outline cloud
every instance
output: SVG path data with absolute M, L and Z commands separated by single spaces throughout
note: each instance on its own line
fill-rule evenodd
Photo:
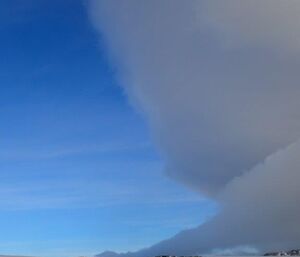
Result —
M 206 21 L 206 25 L 208 25 L 215 29 L 221 40 L 225 41 L 228 45 L 232 45 L 236 46 L 245 44 L 251 46 L 256 45 L 260 47 L 270 48 L 276 49 L 285 53 L 299 53 L 300 33 L 298 27 L 299 19 L 298 14 L 300 10 L 300 6 L 297 0 L 286 1 L 276 0 L 274 4 L 273 0 L 258 1 L 260 0 L 248 1 L 242 4 L 235 0 L 227 1 L 206 1 L 203 5 L 200 20 Z
M 89 9 L 92 22 L 106 41 L 112 62 L 118 71 L 120 81 L 134 105 L 142 110 L 154 133 L 157 145 L 165 160 L 168 175 L 193 189 L 218 201 L 222 209 L 215 218 L 197 228 L 181 232 L 174 237 L 149 248 L 131 254 L 131 256 L 149 256 L 166 253 L 185 254 L 206 253 L 214 249 L 239 249 L 254 248 L 263 249 L 294 246 L 299 242 L 300 210 L 295 202 L 299 192 L 295 184 L 299 177 L 299 162 L 296 157 L 300 152 L 298 140 L 300 133 L 300 94 L 298 65 L 300 61 L 298 40 L 300 36 L 298 28 L 300 3 L 296 1 L 265 0 L 244 1 L 230 0 L 225 3 L 221 1 L 146 1 L 131 0 L 119 2 L 91 0 Z

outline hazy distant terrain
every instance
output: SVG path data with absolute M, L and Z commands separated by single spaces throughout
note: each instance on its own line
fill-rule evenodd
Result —
M 33 257 L 31 256 L 27 256 L 13 255 L 0 255 L 0 257 Z

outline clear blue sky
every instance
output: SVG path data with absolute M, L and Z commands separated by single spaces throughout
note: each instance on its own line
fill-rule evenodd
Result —
M 214 204 L 201 198 L 165 177 L 163 170 L 164 163 L 159 157 L 143 118 L 129 103 L 122 89 L 115 80 L 115 73 L 108 62 L 109 57 L 89 21 L 86 8 L 81 0 L 34 0 L 5 0 L 0 2 L 0 28 L 1 32 L 0 49 L 0 115 L 1 119 L 0 134 L 1 141 L 0 156 L 0 254 L 16 254 L 66 257 L 95 254 L 107 249 L 119 251 L 135 250 L 150 245 L 176 233 L 181 229 L 198 225 L 215 212 Z

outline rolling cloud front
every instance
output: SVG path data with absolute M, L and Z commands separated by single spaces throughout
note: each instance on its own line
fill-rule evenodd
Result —
M 181 232 L 171 238 L 145 249 L 132 253 L 120 254 L 124 256 L 151 256 L 161 254 L 200 254 L 226 250 L 255 249 L 262 251 L 300 247 L 300 207 L 298 203 L 300 174 L 300 111 L 300 74 L 298 68 L 300 64 L 300 2 L 296 0 L 208 1 L 155 0 L 151 1 L 128 0 L 124 1 L 106 1 L 90 0 L 89 9 L 92 22 L 106 42 L 111 54 L 111 62 L 115 67 L 120 80 L 133 104 L 143 112 L 153 132 L 156 143 L 166 163 L 166 174 L 178 181 L 219 203 L 221 209 L 216 216 L 199 227 Z

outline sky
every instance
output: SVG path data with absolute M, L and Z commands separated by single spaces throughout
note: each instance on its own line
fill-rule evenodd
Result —
M 111 56 L 105 41 L 92 24 L 88 1 L 70 0 L 61 1 L 55 0 L 5 0 L 0 2 L 0 29 L 1 33 L 0 48 L 0 114 L 2 125 L 0 129 L 1 146 L 0 151 L 0 225 L 1 229 L 0 240 L 1 254 L 5 254 L 55 257 L 90 256 L 109 249 L 122 252 L 135 251 L 169 237 L 186 228 L 191 228 L 205 221 L 216 213 L 218 208 L 214 201 L 184 187 L 165 176 L 163 154 L 154 142 L 152 132 L 149 128 L 147 119 L 142 110 L 131 100 L 119 79 L 118 70 L 111 60 Z
M 300 228 L 299 183 L 300 171 L 300 100 L 299 74 L 300 56 L 300 2 L 296 0 L 253 0 L 249 1 L 231 0 L 150 0 L 81 0 L 5 0 L 0 3 L 1 53 L 0 87 L 1 147 L 0 200 L 1 254 L 65 257 L 100 254 L 99 257 L 152 257 L 157 255 L 234 254 L 256 254 L 272 251 L 299 248 Z

